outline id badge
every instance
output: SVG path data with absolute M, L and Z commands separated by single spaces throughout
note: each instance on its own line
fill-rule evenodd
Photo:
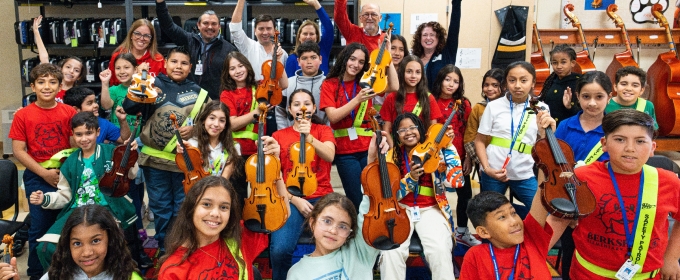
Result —
M 351 126 L 353 127 L 351 127 L 347 129 L 349 138 L 351 142 L 352 141 L 358 139 L 358 135 L 355 127 Z
M 193 120 L 191 117 L 187 117 L 187 120 L 186 125 L 188 126 L 192 126 L 194 125 Z
M 203 74 L 203 65 L 201 61 L 199 60 L 196 66 L 195 71 L 195 75 L 198 75 L 199 76 Z
M 631 280 L 641 268 L 639 264 L 633 264 L 631 260 L 627 259 L 626 261 L 617 272 L 615 275 L 616 278 L 622 280 Z
M 412 208 L 411 206 L 412 218 L 414 222 L 420 221 L 421 217 L 420 215 L 419 206 L 413 206 Z

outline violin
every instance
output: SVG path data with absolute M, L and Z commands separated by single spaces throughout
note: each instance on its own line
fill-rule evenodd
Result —
M 432 173 L 436 171 L 440 161 L 441 161 L 441 156 L 439 155 L 439 151 L 447 147 L 451 142 L 453 138 L 446 135 L 446 132 L 455 114 L 456 114 L 461 103 L 461 100 L 457 100 L 450 103 L 448 109 L 454 108 L 444 124 L 432 124 L 429 128 L 424 142 L 418 145 L 411 150 L 409 157 L 414 164 L 421 164 L 425 173 Z
M 273 38 L 274 47 L 271 60 L 265 61 L 262 65 L 262 74 L 264 78 L 258 86 L 256 92 L 256 98 L 259 103 L 266 102 L 271 105 L 274 106 L 278 105 L 282 100 L 282 90 L 279 84 L 279 79 L 281 79 L 284 68 L 283 64 L 277 60 L 278 41 L 279 31 L 275 29 L 275 35 Z
M 537 51 L 531 53 L 531 63 L 534 67 L 536 71 L 536 82 L 534 88 L 534 95 L 539 96 L 542 90 L 544 83 L 550 75 L 550 65 L 546 62 L 542 47 L 540 36 L 536 23 L 534 21 L 533 26 L 534 40 L 534 44 L 537 48 Z
M 110 197 L 121 197 L 126 195 L 129 190 L 129 182 L 130 180 L 127 175 L 130 169 L 134 166 L 137 161 L 138 155 L 138 151 L 132 149 L 132 143 L 134 140 L 134 133 L 130 137 L 127 145 L 116 147 L 113 153 L 113 167 L 110 171 L 106 172 L 99 182 L 101 192 Z M 140 122 L 141 114 L 138 112 L 133 133 L 136 132 Z
M 369 107 L 367 113 L 370 118 L 371 125 L 376 135 L 376 142 L 378 157 L 377 161 L 370 163 L 362 170 L 361 177 L 361 182 L 364 189 L 364 193 L 369 197 L 370 203 L 370 207 L 364 218 L 362 233 L 365 241 L 368 245 L 380 250 L 389 250 L 397 248 L 408 239 L 410 231 L 410 222 L 405 210 L 401 208 L 396 199 L 396 194 L 399 188 L 401 173 L 398 167 L 393 163 L 386 161 L 386 156 L 380 152 L 380 144 L 382 140 L 382 135 L 380 129 L 382 125 L 377 112 L 373 107 Z
M 160 90 L 154 85 L 155 81 L 153 74 L 149 74 L 146 69 L 142 69 L 141 73 L 135 73 L 132 78 L 132 82 L 128 90 L 127 97 L 134 102 L 151 104 L 155 103 L 157 97 Z
M 182 181 L 185 194 L 189 191 L 194 184 L 204 177 L 210 176 L 210 173 L 205 171 L 203 167 L 204 165 L 202 154 L 198 148 L 185 145 L 179 131 L 179 127 L 176 115 L 174 113 L 169 116 L 175 129 L 175 136 L 177 139 L 178 143 L 183 149 L 183 153 L 175 155 L 175 161 L 179 169 L 184 173 L 185 177 L 183 181 Z
M 300 133 L 300 142 L 293 143 L 290 147 L 290 159 L 294 164 L 292 170 L 288 175 L 286 179 L 286 184 L 290 193 L 299 197 L 303 197 L 311 195 L 316 191 L 318 184 L 316 176 L 310 165 L 315 156 L 315 150 L 312 144 L 306 142 L 306 134 Z M 311 112 L 307 112 L 307 108 L 303 106 L 297 117 L 307 119 L 311 119 Z M 304 147 L 303 149 L 302 143 L 304 143 Z
M 390 22 L 389 28 L 386 32 L 383 42 L 381 44 L 380 48 L 373 50 L 370 55 L 370 68 L 363 75 L 359 84 L 361 88 L 372 88 L 374 93 L 380 94 L 386 91 L 388 85 L 387 76 L 387 69 L 392 63 L 392 58 L 390 53 L 387 49 L 388 36 L 393 29 L 394 24 Z
M 593 62 L 590 57 L 588 48 L 586 38 L 579 20 L 572 12 L 574 8 L 573 4 L 570 3 L 564 6 L 563 12 L 571 22 L 572 26 L 577 28 L 579 32 L 581 38 L 581 42 L 583 49 L 582 51 L 576 53 L 576 66 L 572 70 L 572 72 L 577 73 L 583 73 L 597 70 Z
M 573 167 L 575 163 L 572 148 L 564 141 L 556 138 L 551 127 L 545 129 L 546 137 L 536 142 L 532 150 L 532 156 L 535 161 L 537 166 L 545 175 L 545 180 L 539 182 L 540 194 L 542 204 L 550 214 L 560 218 L 569 219 L 575 219 L 582 218 L 593 212 L 596 206 L 596 201 L 592 192 L 586 182 L 580 182 L 574 173 Z M 542 109 L 537 105 L 538 101 L 535 97 L 530 101 L 532 113 L 537 113 Z
M 251 155 L 247 160 L 245 166 L 246 178 L 250 185 L 251 189 L 250 196 L 246 199 L 243 212 L 243 218 L 245 227 L 254 232 L 270 233 L 279 229 L 284 225 L 288 217 L 288 209 L 283 198 L 278 193 L 276 186 L 276 181 L 280 179 L 280 163 L 277 157 L 270 155 L 265 155 L 263 151 L 263 143 L 261 139 L 264 134 L 264 129 L 266 121 L 267 105 L 264 103 L 259 103 L 259 109 L 263 113 L 256 117 L 258 120 L 258 138 L 257 142 L 258 150 L 257 154 Z
M 629 38 L 628 33 L 625 27 L 623 20 L 615 13 L 618 9 L 618 6 L 615 4 L 610 4 L 607 9 L 606 13 L 614 22 L 617 27 L 621 29 L 621 38 L 624 43 L 626 50 L 623 52 L 615 54 L 613 59 L 606 71 L 607 76 L 611 79 L 612 83 L 615 84 L 615 75 L 617 70 L 623 67 L 630 66 L 639 67 L 638 64 L 633 57 L 631 44 Z
M 11 259 L 14 255 L 13 248 L 13 242 L 14 240 L 12 236 L 6 233 L 3 237 L 2 241 L 5 245 L 3 256 L 3 262 L 9 264 L 11 260 Z
M 670 51 L 659 54 L 656 61 L 649 67 L 647 75 L 647 83 L 650 87 L 650 91 L 649 100 L 654 104 L 656 112 L 664 112 L 657 115 L 658 130 L 659 136 L 676 135 L 680 135 L 680 101 L 677 93 L 680 92 L 680 62 L 669 24 L 662 12 L 663 8 L 659 3 L 652 6 L 652 13 L 659 22 L 660 26 L 665 28 Z

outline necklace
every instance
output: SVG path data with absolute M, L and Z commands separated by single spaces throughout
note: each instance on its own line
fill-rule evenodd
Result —
M 200 251 L 214 259 L 216 260 L 218 268 L 219 266 L 220 268 L 222 264 L 223 263 L 218 260 L 222 258 L 221 255 L 222 247 L 220 246 L 218 250 L 218 258 L 217 258 L 203 250 L 202 248 L 199 248 Z

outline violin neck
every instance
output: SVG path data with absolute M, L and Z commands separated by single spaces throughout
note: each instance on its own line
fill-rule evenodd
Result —
M 175 132 L 178 143 L 184 150 L 183 154 L 182 155 L 186 166 L 188 171 L 193 171 L 194 169 L 192 163 L 185 145 L 184 144 L 178 129 Z
M 306 160 L 306 135 L 302 133 L 300 135 L 300 144 L 299 159 L 299 163 L 304 164 Z
M 385 154 L 380 152 L 380 144 L 382 141 L 382 135 L 380 130 L 376 130 L 376 148 L 378 155 L 378 159 L 380 174 L 381 190 L 383 198 L 391 198 L 392 196 L 391 181 L 390 183 L 388 172 L 386 158 Z
M 435 142 L 438 143 L 440 143 L 448 127 L 451 123 L 453 118 L 457 111 L 457 106 L 454 106 L 454 109 L 449 116 L 438 133 L 436 139 L 435 137 Z
M 265 167 L 264 169 L 265 159 L 263 149 L 263 143 L 261 139 L 264 134 L 264 130 L 265 124 L 264 122 L 258 122 L 258 149 L 257 154 L 256 179 L 258 183 L 265 183 Z M 264 111 L 263 114 L 267 114 Z
M 555 160 L 557 164 L 567 164 L 568 162 L 560 146 L 556 136 L 555 136 L 553 130 L 552 132 L 552 128 L 549 127 L 545 129 L 546 139 L 547 139 Z

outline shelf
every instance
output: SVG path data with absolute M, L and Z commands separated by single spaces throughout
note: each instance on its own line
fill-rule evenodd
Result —
M 166 6 L 236 6 L 237 1 L 233 0 L 229 0 L 225 1 L 166 1 Z M 277 6 L 288 5 L 309 7 L 305 2 L 285 3 L 275 0 L 273 1 L 247 1 L 245 5 L 252 6 Z M 15 0 L 19 6 L 64 6 L 69 7 L 72 5 L 59 2 L 38 1 L 34 0 L 29 1 L 27 0 Z M 155 0 L 135 0 L 131 2 L 133 6 L 155 6 L 156 2 Z M 119 1 L 113 2 L 105 0 L 101 1 L 102 6 L 125 6 L 125 1 Z M 96 5 L 100 2 L 96 0 L 81 0 L 73 5 Z M 334 6 L 335 2 L 333 1 L 318 1 L 323 6 Z M 353 6 L 354 2 L 348 2 L 348 6 Z
M 642 45 L 655 45 L 659 47 L 668 47 L 665 29 L 659 28 L 647 28 L 645 29 L 627 29 L 629 39 L 632 45 L 636 46 L 636 38 L 640 38 Z M 542 45 L 549 45 L 551 41 L 557 44 L 567 44 L 574 45 L 581 44 L 581 37 L 577 29 L 539 29 Z M 609 29 L 583 29 L 588 46 L 594 43 L 595 38 L 598 38 L 598 46 L 605 45 L 624 45 L 621 30 L 616 28 Z M 680 34 L 680 29 L 673 29 L 671 32 L 675 34 Z M 678 38 L 674 37 L 674 40 Z

